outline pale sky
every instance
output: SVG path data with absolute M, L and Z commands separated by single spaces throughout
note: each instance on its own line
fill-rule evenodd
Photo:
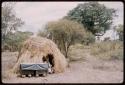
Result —
M 20 28 L 21 30 L 26 31 L 30 31 L 36 33 L 39 29 L 43 29 L 46 23 L 49 21 L 57 20 L 65 16 L 70 11 L 68 10 L 72 10 L 75 7 L 80 3 L 85 3 L 83 2 L 16 2 L 15 11 L 17 16 L 21 18 L 25 23 L 25 25 Z M 115 18 L 113 24 L 115 25 L 119 24 L 123 24 L 123 3 L 121 2 L 100 2 L 98 3 L 103 4 L 108 7 L 111 8 L 117 9 L 117 13 L 118 17 Z M 107 35 L 111 34 L 111 32 L 107 33 L 109 34 L 105 34 Z

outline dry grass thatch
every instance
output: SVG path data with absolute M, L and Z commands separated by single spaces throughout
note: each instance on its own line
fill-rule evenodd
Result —
M 55 73 L 62 72 L 65 70 L 67 64 L 66 60 L 64 56 L 59 50 L 56 44 L 52 41 L 48 39 L 39 37 L 32 37 L 30 38 L 24 42 L 24 44 L 19 54 L 19 58 L 18 58 L 17 62 L 13 68 L 13 71 L 17 73 L 19 72 L 19 69 L 20 63 L 43 63 L 43 56 L 45 59 L 49 59 L 52 61 L 49 63 L 53 63 L 53 66 Z

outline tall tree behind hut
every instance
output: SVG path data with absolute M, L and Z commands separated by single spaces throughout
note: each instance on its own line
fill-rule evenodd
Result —
M 100 4 L 97 2 L 88 2 L 90 3 L 79 4 L 78 6 L 71 10 L 69 12 L 64 18 L 77 21 L 78 22 L 84 25 L 84 27 L 94 35 L 97 36 L 101 36 L 105 34 L 106 30 L 110 29 L 110 27 L 113 21 L 113 18 L 117 16 L 116 14 L 116 10 L 111 8 L 107 8 L 105 5 L 101 4 Z
M 64 19 L 59 19 L 61 20 L 49 22 L 46 26 L 46 29 L 50 39 L 52 39 L 58 46 L 61 51 L 65 56 L 67 59 L 68 57 L 68 53 L 70 46 L 77 42 L 81 42 L 82 38 L 83 39 L 85 32 L 84 27 L 80 24 L 75 21 L 72 21 Z

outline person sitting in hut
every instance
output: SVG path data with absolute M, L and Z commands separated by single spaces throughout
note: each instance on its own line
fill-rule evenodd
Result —
M 52 66 L 48 60 L 44 57 L 43 58 L 43 63 L 48 63 L 49 67 L 48 65 L 49 69 L 48 67 L 48 73 L 50 74 L 54 73 L 52 67 Z
M 49 62 L 48 65 L 49 65 L 48 72 L 49 73 L 51 74 L 52 72 L 52 66 Z

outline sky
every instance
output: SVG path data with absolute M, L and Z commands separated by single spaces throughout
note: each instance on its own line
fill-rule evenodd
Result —
M 48 23 L 46 22 L 57 20 L 67 15 L 68 12 L 74 8 L 80 3 L 86 3 L 84 2 L 16 2 L 15 8 L 14 9 L 16 13 L 16 16 L 20 18 L 25 22 L 24 26 L 23 26 L 20 28 L 19 29 L 23 31 L 30 31 L 36 33 L 37 33 L 39 29 L 44 29 L 44 26 Z M 117 10 L 117 13 L 118 17 L 116 17 L 113 21 L 113 25 L 123 24 L 123 3 L 121 2 L 99 2 L 100 4 L 104 4 L 105 6 L 109 8 L 113 8 Z M 108 35 L 112 36 L 113 31 L 112 30 L 110 31 L 105 35 Z

